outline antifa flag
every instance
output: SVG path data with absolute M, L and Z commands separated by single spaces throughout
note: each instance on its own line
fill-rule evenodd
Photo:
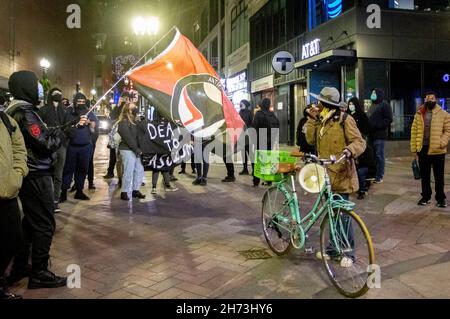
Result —
M 174 38 L 169 46 L 158 56 L 152 61 L 129 72 L 128 76 L 133 82 L 137 90 L 155 106 L 160 114 L 175 123 L 181 123 L 186 130 L 197 138 L 209 139 L 220 134 L 225 133 L 226 129 L 232 129 L 230 136 L 235 144 L 244 125 L 242 120 L 224 91 L 218 75 L 202 54 L 191 42 L 177 30 Z

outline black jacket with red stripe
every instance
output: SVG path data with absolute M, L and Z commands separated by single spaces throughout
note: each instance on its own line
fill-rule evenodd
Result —
M 16 120 L 19 126 L 23 135 L 28 153 L 27 162 L 30 172 L 30 176 L 37 175 L 47 175 L 51 174 L 53 158 L 52 157 L 53 153 L 57 151 L 61 145 L 61 131 L 48 129 L 37 113 L 38 109 L 28 102 L 18 100 L 14 100 L 5 112 Z

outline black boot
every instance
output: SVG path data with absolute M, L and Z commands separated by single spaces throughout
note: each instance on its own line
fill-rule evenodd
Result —
M 247 167 L 244 167 L 243 171 L 238 174 L 241 175 L 249 175 L 249 171 L 248 171 Z
M 91 190 L 96 190 L 96 188 L 93 182 L 89 182 L 89 185 L 88 189 Z
M 49 270 L 41 270 L 43 271 L 34 272 L 30 277 L 28 284 L 28 289 L 52 288 L 56 288 L 65 286 L 67 282 L 67 277 L 61 277 L 57 276 Z
M 232 183 L 236 181 L 236 178 L 233 176 L 228 176 L 221 181 L 224 183 Z
M 81 191 L 77 191 L 74 197 L 74 199 L 85 201 L 87 201 L 91 199 L 87 196 Z
M 132 195 L 133 198 L 144 199 L 147 197 L 144 195 L 139 191 L 134 191 L 133 190 Z
M 67 190 L 62 190 L 61 193 L 59 200 L 59 203 L 63 203 L 67 201 Z
M 131 200 L 130 199 L 127 193 L 126 192 L 122 192 L 121 195 L 121 200 L 127 201 Z
M 5 278 L 1 277 L 0 278 L 0 300 L 13 300 L 22 299 L 22 296 L 13 294 L 9 292 Z

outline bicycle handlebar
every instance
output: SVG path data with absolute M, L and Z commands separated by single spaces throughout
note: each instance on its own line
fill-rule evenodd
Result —
M 304 158 L 307 159 L 311 160 L 313 162 L 323 166 L 341 163 L 343 160 L 347 158 L 348 157 L 344 154 L 338 159 L 337 160 L 335 156 L 331 156 L 330 159 L 321 159 L 316 156 L 312 154 L 304 154 Z

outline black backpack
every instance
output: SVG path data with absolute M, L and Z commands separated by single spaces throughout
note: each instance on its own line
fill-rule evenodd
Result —
M 0 117 L 2 121 L 7 129 L 10 136 L 12 136 L 13 132 L 15 132 L 16 128 L 11 123 L 8 116 L 2 111 L 0 111 Z
M 268 113 L 265 112 L 263 113 L 267 122 L 268 128 L 271 129 L 276 128 L 280 128 L 280 123 L 278 119 L 274 113 L 272 112 L 270 112 Z

